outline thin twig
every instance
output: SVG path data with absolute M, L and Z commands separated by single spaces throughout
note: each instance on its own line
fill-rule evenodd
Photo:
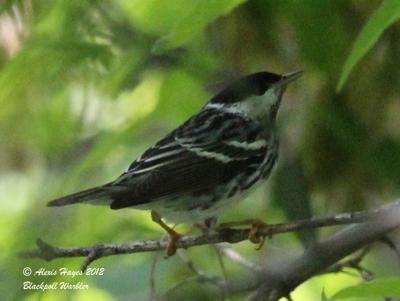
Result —
M 225 281 L 228 277 L 227 272 L 223 259 L 221 251 L 219 244 L 213 244 L 212 247 L 215 252 L 217 256 L 218 261 L 221 271 L 222 275 Z
M 393 240 L 387 235 L 386 235 L 379 240 L 379 241 L 387 246 L 393 251 L 394 251 L 398 259 L 400 260 L 400 251 L 399 249 Z
M 74 247 L 70 248 L 56 247 L 49 244 L 40 239 L 37 239 L 37 249 L 21 252 L 20 256 L 27 258 L 38 258 L 46 260 L 52 260 L 56 258 L 69 257 L 87 257 L 81 268 L 85 270 L 93 261 L 106 256 L 144 252 L 151 252 L 165 249 L 167 245 L 166 240 L 156 240 L 134 241 L 121 244 L 101 243 L 87 247 Z M 357 223 L 376 220 L 400 206 L 400 201 L 396 201 L 388 205 L 375 209 L 364 211 L 338 214 L 333 216 L 320 218 L 314 218 L 287 223 L 268 225 L 259 227 L 258 235 L 270 236 L 282 233 L 298 231 L 305 229 Z M 247 240 L 251 229 L 245 228 L 243 229 L 224 229 L 217 232 L 205 233 L 201 235 L 186 235 L 179 239 L 176 244 L 176 248 L 187 248 L 195 246 L 225 242 L 234 243 Z
M 190 260 L 183 252 L 179 252 L 177 253 L 180 258 L 185 264 L 197 277 L 197 281 L 202 282 L 208 282 L 214 285 L 218 286 L 221 281 L 220 277 L 210 275 L 208 274 L 204 271 L 200 269 L 196 268 L 192 260 Z
M 177 253 L 178 256 L 188 268 L 191 271 L 196 275 L 193 277 L 188 277 L 178 283 L 171 288 L 167 291 L 167 295 L 173 291 L 179 289 L 183 285 L 193 281 L 196 281 L 204 283 L 208 283 L 212 285 L 217 287 L 220 293 L 220 301 L 225 299 L 224 295 L 225 281 L 219 277 L 210 275 L 204 271 L 199 269 L 194 265 L 193 261 L 188 258 L 180 249 Z
M 275 301 L 286 296 L 298 286 L 312 277 L 321 273 L 340 260 L 356 251 L 364 248 L 374 242 L 378 241 L 392 231 L 400 227 L 400 211 L 399 200 L 385 207 L 385 214 L 381 215 L 377 218 L 365 223 L 347 226 L 330 237 L 307 248 L 303 254 L 293 259 L 288 260 L 285 264 L 280 266 L 279 269 L 266 269 L 254 279 L 245 280 L 241 282 L 235 281 L 235 285 L 230 285 L 226 290 L 236 293 L 240 291 L 254 291 L 247 300 L 252 301 Z
M 258 272 L 262 270 L 263 269 L 250 261 L 235 250 L 227 246 L 217 245 L 216 245 L 222 254 L 227 257 L 234 262 L 239 264 L 249 269 L 254 271 L 258 271 Z
M 361 264 L 362 261 L 365 257 L 370 251 L 372 246 L 368 246 L 363 249 L 355 256 L 336 263 L 321 273 L 321 274 L 334 273 L 344 273 L 346 268 L 349 268 L 354 270 L 358 272 L 358 273 L 365 281 L 369 281 L 373 279 L 374 276 L 372 271 L 369 270 L 363 267 Z
M 149 300 L 152 301 L 156 301 L 157 299 L 156 289 L 155 278 L 157 262 L 158 262 L 159 252 L 157 252 L 153 255 L 150 273 L 150 282 L 149 280 L 150 286 L 150 293 Z

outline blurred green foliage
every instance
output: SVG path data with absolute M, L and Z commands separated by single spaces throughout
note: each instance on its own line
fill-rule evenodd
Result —
M 376 42 L 385 29 L 400 19 L 400 2 L 396 0 L 384 0 L 381 5 L 370 19 L 363 29 L 355 42 L 352 50 L 344 66 L 343 71 L 338 83 L 337 90 L 341 90 L 351 71 L 355 65 Z
M 280 73 L 304 69 L 305 75 L 286 92 L 279 116 L 281 147 L 279 165 L 267 184 L 220 218 L 224 221 L 257 217 L 272 223 L 375 206 L 398 196 L 400 184 L 400 72 L 399 68 L 400 32 L 397 1 L 318 1 L 210 0 L 196 1 L 182 0 L 170 1 L 154 0 L 80 1 L 8 0 L 0 3 L 0 191 L 2 197 L 0 216 L 0 300 L 148 300 L 152 253 L 110 257 L 97 262 L 92 266 L 107 268 L 102 277 L 26 277 L 21 274 L 23 267 L 55 269 L 66 267 L 76 271 L 82 259 L 61 259 L 54 261 L 22 260 L 16 256 L 17 251 L 31 248 L 39 237 L 55 245 L 68 246 L 92 245 L 97 242 L 118 242 L 162 237 L 162 231 L 151 222 L 147 212 L 132 210 L 112 211 L 104 207 L 76 206 L 57 209 L 45 208 L 46 202 L 52 198 L 111 180 L 120 174 L 141 152 L 200 108 L 210 96 L 232 79 L 248 73 L 264 70 Z M 155 279 L 158 294 L 169 300 L 186 300 L 195 292 L 199 300 L 215 300 L 220 297 L 215 287 L 190 280 L 196 275 L 176 256 L 167 260 L 158 259 Z M 257 264 L 301 251 L 302 245 L 295 234 L 274 237 L 262 251 L 256 252 L 250 243 L 244 242 L 232 247 Z M 340 289 L 359 282 L 357 278 L 341 275 L 326 275 L 314 279 L 299 287 L 293 294 L 294 300 L 320 300 L 322 287 L 329 297 Z M 90 289 L 81 291 L 22 291 L 22 283 L 27 280 L 34 282 L 64 280 L 88 282 Z M 213 276 L 222 276 L 214 248 L 210 246 L 188 249 L 187 254 L 197 267 Z M 393 256 L 377 251 L 370 256 L 378 275 L 398 274 L 400 268 L 393 266 Z M 249 271 L 225 257 L 225 266 L 228 277 Z M 304 245 L 326 233 L 299 234 Z M 190 225 L 180 225 L 180 231 L 190 231 Z M 339 78 L 342 89 L 339 94 L 335 91 Z M 242 300 L 242 294 L 229 300 Z
M 330 300 L 339 300 L 348 299 L 352 297 L 363 298 L 374 298 L 379 297 L 383 299 L 389 297 L 395 298 L 400 296 L 400 277 L 389 277 L 387 278 L 383 278 L 368 282 L 363 283 L 353 286 L 345 288 L 335 294 Z

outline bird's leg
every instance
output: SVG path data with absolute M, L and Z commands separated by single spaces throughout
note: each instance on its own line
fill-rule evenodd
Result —
M 211 231 L 215 231 L 216 228 L 217 230 L 217 218 L 215 217 L 211 217 L 206 219 L 201 223 L 195 223 L 194 226 L 202 231 L 203 234 L 207 234 L 211 232 Z
M 156 213 L 156 212 L 152 210 L 151 215 L 152 221 L 160 225 L 167 233 L 169 238 L 168 243 L 166 249 L 166 254 L 168 257 L 173 255 L 175 254 L 177 249 L 176 244 L 176 242 L 183 236 L 177 232 L 170 227 L 164 222 L 162 220 L 161 216 Z
M 247 225 L 251 225 L 251 228 L 249 234 L 249 240 L 254 243 L 259 244 L 257 248 L 255 249 L 260 250 L 264 244 L 266 235 L 261 235 L 257 232 L 259 232 L 259 228 L 267 226 L 268 225 L 264 222 L 258 219 L 245 219 L 247 220 L 237 221 L 231 222 L 221 223 L 218 227 L 219 230 L 224 229 L 226 229 L 239 226 Z

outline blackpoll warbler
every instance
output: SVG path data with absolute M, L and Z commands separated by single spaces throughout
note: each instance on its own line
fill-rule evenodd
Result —
M 106 204 L 115 209 L 130 207 L 137 209 L 151 210 L 153 220 L 162 226 L 171 237 L 167 251 L 170 256 L 175 252 L 175 243 L 181 236 L 162 221 L 161 217 L 175 223 L 194 223 L 212 219 L 218 216 L 220 210 L 230 206 L 236 201 L 240 200 L 259 183 L 267 179 L 278 157 L 278 135 L 276 129 L 276 117 L 283 93 L 287 85 L 300 76 L 302 72 L 294 72 L 281 75 L 265 72 L 251 74 L 238 80 L 213 97 L 199 112 L 147 150 L 129 166 L 128 170 L 115 180 L 106 184 L 50 201 L 47 206 L 62 206 L 77 203 Z

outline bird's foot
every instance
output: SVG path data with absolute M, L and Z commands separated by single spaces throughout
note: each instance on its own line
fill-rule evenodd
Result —
M 255 219 L 251 224 L 251 227 L 249 235 L 249 240 L 254 243 L 259 245 L 256 248 L 256 250 L 260 250 L 263 246 L 265 242 L 266 235 L 260 234 L 259 231 L 260 228 L 263 227 L 267 226 L 267 224 L 259 220 Z
M 158 224 L 167 232 L 168 236 L 168 242 L 166 248 L 166 257 L 169 257 L 175 254 L 177 249 L 176 244 L 176 243 L 182 236 L 181 234 L 177 232 L 166 224 L 162 219 L 160 215 L 158 215 L 155 211 L 151 211 L 151 215 L 152 221 Z
M 265 242 L 265 239 L 267 235 L 261 234 L 259 233 L 259 229 L 268 225 L 264 222 L 258 219 L 248 219 L 246 220 L 238 221 L 223 223 L 221 223 L 218 227 L 219 230 L 228 229 L 234 227 L 246 225 L 251 225 L 251 229 L 250 230 L 248 239 L 252 242 L 258 245 L 256 249 L 256 250 L 260 250 L 263 246 Z

